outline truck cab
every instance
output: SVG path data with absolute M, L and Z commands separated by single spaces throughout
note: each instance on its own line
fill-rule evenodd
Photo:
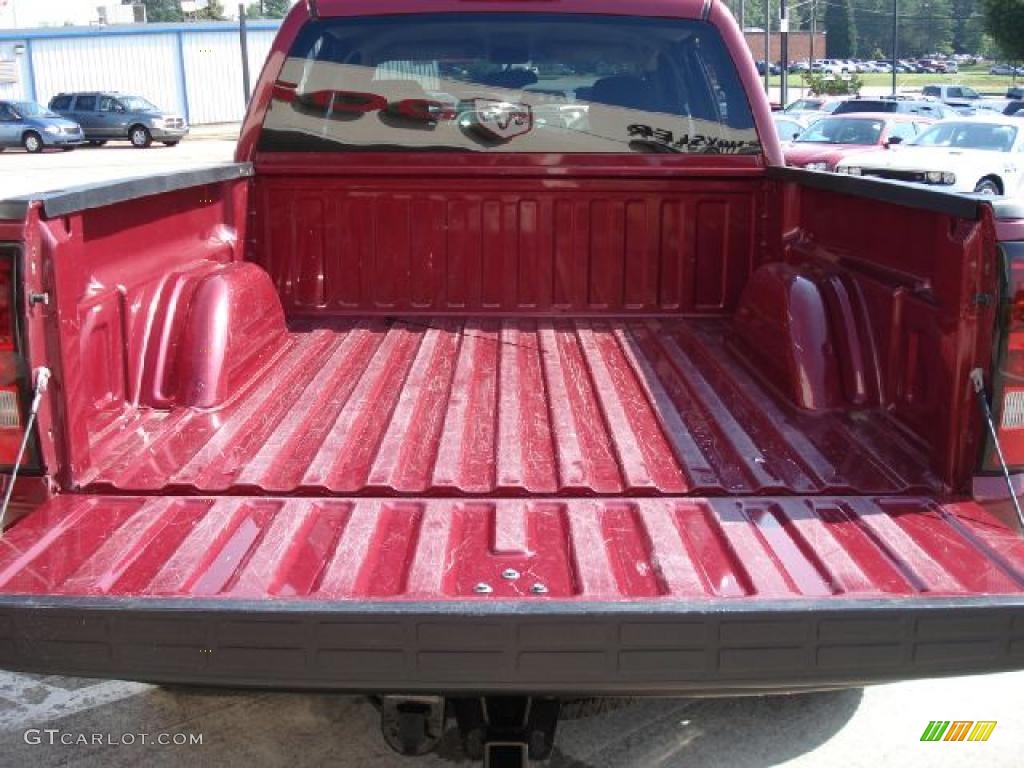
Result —
M 979 93 L 970 87 L 959 85 L 946 85 L 927 85 L 922 90 L 922 95 L 927 98 L 933 98 L 944 103 L 962 113 L 969 114 L 981 103 L 982 97 Z

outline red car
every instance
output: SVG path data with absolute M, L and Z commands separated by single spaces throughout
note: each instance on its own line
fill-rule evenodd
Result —
M 783 147 L 787 165 L 817 171 L 833 171 L 846 152 L 853 150 L 862 151 L 873 146 L 882 151 L 892 144 L 910 141 L 934 121 L 912 114 L 858 113 L 826 117 L 814 123 L 796 139 Z

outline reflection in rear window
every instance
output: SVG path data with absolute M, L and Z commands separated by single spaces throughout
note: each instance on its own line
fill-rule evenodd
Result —
M 751 110 L 732 61 L 715 28 L 700 21 L 547 14 L 442 14 L 321 20 L 307 23 L 280 73 L 261 137 L 260 151 L 473 151 L 478 152 L 755 154 L 761 152 Z

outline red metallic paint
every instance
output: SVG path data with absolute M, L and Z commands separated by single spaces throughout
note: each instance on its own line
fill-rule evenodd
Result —
M 229 600 L 275 599 L 437 601 L 474 599 L 490 601 L 749 601 L 774 599 L 1013 595 L 1024 594 L 1024 540 L 973 503 L 941 505 L 919 497 L 680 499 L 504 501 L 431 499 L 229 498 L 62 496 L 48 503 L 0 540 L 0 594 L 135 597 L 213 597 Z M 483 596 L 474 589 L 483 582 L 494 590 Z M 507 568 L 519 572 L 516 580 L 502 577 Z M 547 589 L 543 595 L 530 591 L 538 583 Z
M 929 454 L 931 466 L 950 490 L 966 490 L 981 449 L 981 426 L 977 404 L 968 381 L 969 372 L 976 367 L 989 370 L 997 309 L 994 305 L 976 302 L 976 296 L 999 294 L 994 222 L 988 208 L 979 222 L 803 187 L 789 190 L 785 217 L 787 260 L 831 282 L 836 299 L 844 292 L 849 309 L 836 304 L 832 309 L 834 342 L 843 345 L 837 352 L 846 393 L 862 393 L 866 403 L 879 403 L 900 426 L 918 437 Z
M 49 305 L 33 305 L 26 313 L 31 367 L 48 366 L 54 371 L 54 381 L 40 415 L 41 434 L 54 436 L 42 441 L 47 465 L 57 471 L 64 486 L 74 485 L 72 479 L 92 462 L 91 447 L 97 435 L 117 426 L 124 415 L 150 403 L 162 404 L 160 387 L 155 387 L 153 370 L 163 371 L 174 360 L 188 313 L 174 310 L 191 275 L 205 274 L 213 266 L 239 260 L 246 233 L 247 180 L 182 190 L 89 210 L 51 220 L 43 220 L 37 207 L 32 208 L 24 234 L 28 281 L 27 289 L 51 294 Z
M 166 413 L 131 412 L 92 440 L 93 466 L 75 478 L 77 484 L 95 492 L 170 490 L 191 493 L 270 493 L 378 496 L 627 496 L 665 494 L 739 495 L 760 493 L 919 492 L 938 490 L 938 479 L 928 471 L 919 447 L 897 434 L 881 411 L 862 411 L 853 419 L 842 409 L 824 419 L 797 409 L 759 382 L 728 349 L 729 326 L 722 320 L 469 320 L 419 318 L 305 322 L 240 396 L 211 414 L 178 407 Z
M 989 363 L 994 313 L 972 299 L 995 290 L 995 225 L 988 214 L 977 221 L 765 179 L 764 167 L 781 161 L 749 52 L 723 4 L 712 2 L 710 15 L 736 57 L 767 147 L 765 157 L 557 156 L 253 155 L 260 124 L 288 47 L 308 14 L 301 4 L 287 18 L 258 85 L 237 153 L 256 162 L 256 178 L 161 194 L 48 221 L 34 205 L 25 224 L 0 223 L 0 239 L 25 243 L 26 289 L 52 292 L 51 305 L 25 310 L 31 363 L 53 367 L 56 381 L 41 415 L 42 453 L 62 493 L 33 510 L 0 539 L 0 594 L 419 600 L 476 599 L 481 580 L 496 588 L 486 599 L 588 601 L 1021 594 L 1024 590 L 1024 540 L 977 504 L 962 500 L 979 450 L 980 429 L 965 374 Z M 697 0 L 490 2 L 422 1 L 415 11 L 516 10 L 697 16 L 705 5 Z M 323 15 L 409 12 L 409 1 L 320 2 Z M 547 597 L 523 593 L 535 581 L 546 585 Z
M 847 405 L 839 381 L 838 349 L 831 336 L 836 324 L 830 320 L 825 294 L 816 283 L 791 265 L 779 263 L 764 266 L 754 273 L 744 289 L 744 296 L 735 318 L 735 329 L 744 349 L 760 371 L 794 403 L 807 410 L 828 410 Z
M 250 264 L 236 263 L 202 277 L 191 298 L 187 319 L 176 348 L 177 365 L 168 374 L 165 385 L 178 388 L 176 403 L 198 408 L 211 408 L 221 405 L 248 385 L 253 372 L 262 370 L 284 342 L 287 334 L 284 317 L 274 287 L 263 270 Z
M 255 202 L 261 227 L 253 243 L 252 258 L 266 268 L 277 285 L 287 314 L 366 314 L 453 313 L 534 315 L 685 312 L 720 313 L 733 307 L 759 254 L 759 216 L 764 184 L 747 169 L 734 174 L 721 167 L 705 174 L 700 167 L 683 166 L 670 178 L 663 167 L 654 173 L 649 162 L 621 164 L 617 173 L 589 164 L 497 164 L 414 162 L 404 157 L 323 161 L 316 171 L 295 159 L 268 164 L 256 182 Z M 501 165 L 501 171 L 490 175 L 483 170 Z M 323 176 L 325 166 L 333 170 L 331 179 Z

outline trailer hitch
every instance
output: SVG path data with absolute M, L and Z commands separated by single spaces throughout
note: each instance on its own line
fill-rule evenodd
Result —
M 546 760 L 551 756 L 560 709 L 560 700 L 519 696 L 495 696 L 489 697 L 455 699 L 451 702 L 465 752 L 470 759 L 481 760 L 488 768 L 525 768 L 532 761 Z
M 380 711 L 382 733 L 386 742 L 394 751 L 406 756 L 424 755 L 436 749 L 443 739 L 446 720 L 454 718 L 461 737 L 463 752 L 469 760 L 480 761 L 488 768 L 525 768 L 533 761 L 547 760 L 552 752 L 560 708 L 560 700 L 525 696 L 500 696 L 445 699 L 439 696 L 385 696 L 374 699 Z

